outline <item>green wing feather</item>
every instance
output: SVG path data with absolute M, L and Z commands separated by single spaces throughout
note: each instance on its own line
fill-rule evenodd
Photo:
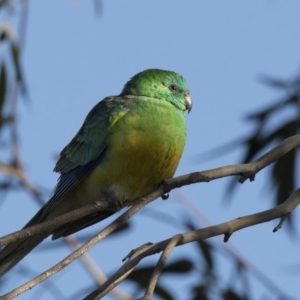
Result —
M 104 151 L 107 146 L 106 143 L 106 139 L 109 134 L 109 130 L 111 123 L 115 121 L 113 116 L 119 116 L 121 111 L 125 112 L 129 110 L 129 104 L 132 102 L 130 98 L 122 97 L 107 97 L 96 105 L 87 116 L 81 128 L 69 144 L 61 151 L 59 159 L 53 171 L 64 174 L 79 166 L 83 166 L 94 160 Z
M 78 132 L 68 145 L 61 151 L 59 159 L 54 169 L 54 171 L 62 173 L 55 188 L 52 196 L 42 209 L 39 211 L 40 221 L 45 216 L 58 204 L 63 200 L 65 196 L 79 184 L 84 177 L 88 174 L 100 163 L 107 148 L 107 138 L 110 133 L 110 129 L 115 122 L 130 110 L 130 106 L 133 101 L 132 97 L 119 97 L 118 96 L 105 98 L 94 107 L 87 116 L 82 126 Z

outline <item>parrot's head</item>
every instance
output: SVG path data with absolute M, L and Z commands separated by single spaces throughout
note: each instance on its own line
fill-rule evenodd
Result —
M 186 80 L 182 76 L 174 72 L 157 69 L 148 69 L 137 74 L 130 79 L 126 84 L 123 89 L 121 94 L 122 96 L 127 95 L 145 96 L 147 97 L 156 98 L 160 100 L 169 102 L 181 111 L 185 113 L 189 113 L 192 107 L 192 101 L 190 95 L 189 89 Z

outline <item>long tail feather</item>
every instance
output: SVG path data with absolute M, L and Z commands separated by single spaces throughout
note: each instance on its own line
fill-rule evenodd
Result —
M 0 277 L 1 277 L 12 268 L 23 258 L 34 248 L 39 244 L 46 238 L 49 236 L 49 233 L 42 233 L 29 237 L 24 240 L 15 242 L 3 247 L 0 251 Z M 42 222 L 43 208 L 41 208 L 36 214 L 24 227 L 25 228 L 29 227 Z
M 24 257 L 34 248 L 46 238 L 49 234 L 45 233 L 41 234 L 40 234 L 30 237 L 23 241 L 13 243 L 6 246 L 0 251 L 0 277 L 2 276 L 12 268 Z

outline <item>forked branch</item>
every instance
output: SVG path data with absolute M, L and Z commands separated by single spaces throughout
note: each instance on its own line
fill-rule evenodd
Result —
M 120 226 L 146 205 L 168 192 L 176 188 L 186 185 L 202 182 L 207 182 L 217 179 L 230 176 L 239 175 L 240 177 L 239 181 L 242 183 L 247 179 L 253 180 L 255 176 L 259 171 L 277 160 L 288 152 L 300 146 L 300 135 L 296 135 L 287 139 L 270 151 L 253 162 L 246 164 L 231 165 L 206 171 L 192 173 L 174 178 L 167 181 L 150 194 L 138 201 L 129 209 L 85 244 L 50 269 L 16 289 L 1 297 L 0 299 L 11 299 L 32 288 L 64 268 Z M 228 237 L 234 232 L 243 228 L 272 220 L 278 218 L 284 219 L 288 214 L 292 212 L 299 203 L 300 193 L 298 189 L 286 202 L 272 209 L 259 213 L 240 218 L 229 222 L 182 234 L 182 240 L 176 246 L 222 234 Z M 90 205 L 61 216 L 55 219 L 22 230 L 0 239 L 0 245 L 5 245 L 14 241 L 24 239 L 32 235 L 43 232 L 50 232 L 69 221 L 70 219 L 74 220 L 82 218 L 82 210 L 88 207 L 90 213 L 97 212 L 100 208 L 96 205 Z M 122 268 L 122 274 L 115 277 L 114 282 L 117 282 L 121 275 L 125 278 L 125 274 L 135 267 L 142 258 L 164 250 L 171 239 L 152 245 L 139 255 L 125 263 Z M 110 279 L 101 286 L 102 290 L 109 291 L 109 287 L 112 284 Z

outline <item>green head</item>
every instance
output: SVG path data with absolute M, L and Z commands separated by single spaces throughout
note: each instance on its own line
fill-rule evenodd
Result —
M 191 111 L 192 105 L 192 101 L 190 95 L 189 89 L 185 80 L 182 76 L 174 72 L 157 69 L 149 69 L 141 72 L 132 77 L 126 84 L 123 89 L 121 95 L 132 95 L 143 96 L 160 99 L 169 102 L 173 105 L 178 109 L 182 111 L 187 113 Z

